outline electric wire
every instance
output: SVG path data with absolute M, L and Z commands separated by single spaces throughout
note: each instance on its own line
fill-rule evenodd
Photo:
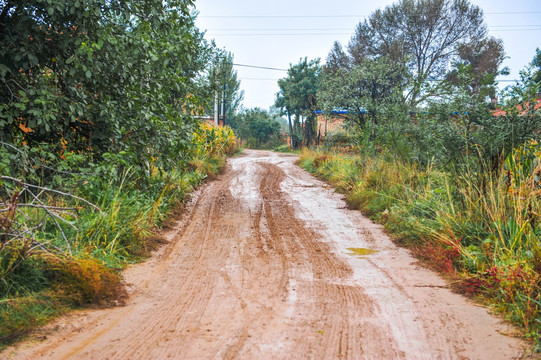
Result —
M 258 66 L 254 65 L 239 64 L 233 63 L 233 66 L 246 67 L 250 68 L 254 68 L 268 70 L 279 71 L 283 71 L 287 72 L 288 71 L 287 69 L 283 69 L 271 67 Z
M 329 36 L 352 35 L 353 32 L 349 32 L 347 33 L 235 33 L 231 34 L 231 33 L 225 34 L 227 33 L 219 34 L 209 34 L 210 36 L 215 37 L 224 37 L 231 36 L 235 37 L 246 36 Z M 513 32 L 536 31 L 541 31 L 541 27 L 537 29 L 498 29 L 490 30 L 493 32 Z
M 352 28 L 219 28 L 217 29 L 205 29 L 208 31 L 350 31 Z M 541 23 L 536 25 L 491 25 L 487 28 L 511 28 L 518 27 L 516 28 L 529 27 L 537 27 L 541 28 Z
M 354 18 L 365 17 L 369 15 L 205 15 L 203 16 L 197 16 L 200 18 Z M 515 11 L 513 12 L 485 12 L 484 15 L 506 15 L 529 14 L 541 14 L 541 11 Z
M 242 81 L 245 80 L 249 80 L 266 81 L 274 81 L 276 82 L 281 79 L 262 78 L 240 78 L 238 79 Z

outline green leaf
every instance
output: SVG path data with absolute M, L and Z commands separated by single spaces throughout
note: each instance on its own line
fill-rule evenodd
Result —
M 11 72 L 9 68 L 6 66 L 2 64 L 0 64 L 0 77 L 3 78 L 9 73 Z

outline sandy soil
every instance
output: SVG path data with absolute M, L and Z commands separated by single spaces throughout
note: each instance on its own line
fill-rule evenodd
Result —
M 486 310 L 451 292 L 444 281 L 434 273 L 419 266 L 406 250 L 396 247 L 378 226 L 355 211 L 347 210 L 341 197 L 325 185 L 294 165 L 295 156 L 247 150 L 244 155 L 230 160 L 226 173 L 197 192 L 175 229 L 166 234 L 170 242 L 148 262 L 129 268 L 125 274 L 131 296 L 126 306 L 103 310 L 75 312 L 55 322 L 32 339 L 0 353 L 2 359 L 330 359 L 511 359 L 520 357 L 525 345 L 508 334 L 514 330 L 503 324 Z

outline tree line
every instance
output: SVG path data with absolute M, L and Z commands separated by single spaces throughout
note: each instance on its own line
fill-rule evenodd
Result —
M 464 158 L 463 154 L 481 151 L 484 158 L 491 158 L 495 164 L 503 151 L 508 152 L 528 139 L 539 137 L 540 125 L 534 110 L 519 114 L 516 109 L 533 101 L 539 92 L 540 63 L 538 51 L 530 67 L 522 72 L 521 81 L 499 93 L 497 86 L 496 76 L 507 74 L 509 70 L 501 67 L 505 54 L 502 40 L 489 36 L 481 9 L 467 0 L 402 0 L 383 9 L 377 10 L 358 24 L 350 41 L 345 47 L 336 41 L 322 67 L 317 60 L 304 59 L 290 67 L 287 77 L 280 80 L 276 104 L 289 119 L 293 147 L 317 144 L 319 134 L 315 111 L 319 110 L 331 118 L 338 110 L 359 145 L 375 148 L 390 148 L 404 159 L 426 163 L 434 159 L 441 163 L 447 163 Z M 493 116 L 495 108 L 508 108 L 499 116 Z

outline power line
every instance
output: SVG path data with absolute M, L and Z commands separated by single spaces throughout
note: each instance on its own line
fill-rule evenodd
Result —
M 349 31 L 353 29 L 349 28 L 228 28 L 222 28 L 220 29 L 205 29 L 208 31 Z M 536 25 L 500 25 L 488 26 L 488 28 L 505 28 L 522 27 L 520 28 L 529 27 L 537 27 L 541 28 L 541 24 Z
M 218 16 L 197 16 L 200 18 L 349 18 L 364 17 L 368 15 L 220 15 Z
M 208 35 L 215 36 L 318 36 L 341 35 L 350 35 L 353 31 L 352 29 L 338 28 L 319 29 L 305 28 L 290 28 L 286 29 L 280 28 L 235 28 L 233 29 L 207 29 L 207 31 L 246 31 L 249 33 L 213 33 Z M 492 32 L 497 32 L 537 31 L 541 30 L 541 24 L 537 25 L 497 25 L 488 27 Z M 301 31 L 347 31 L 349 32 L 326 32 L 306 33 Z M 247 31 L 272 31 L 269 33 L 260 33 L 254 32 L 250 33 Z M 285 33 L 281 31 L 300 31 L 299 33 Z
M 277 81 L 281 79 L 262 78 L 239 78 L 239 80 L 249 80 L 268 81 Z M 521 81 L 519 80 L 494 80 L 497 82 L 506 82 L 513 83 Z M 442 79 L 432 79 L 428 81 L 445 81 Z
M 282 71 L 287 71 L 289 70 L 270 67 L 260 66 L 241 64 L 235 64 L 235 63 L 232 65 L 237 66 L 253 68 L 269 70 Z M 239 78 L 239 80 L 256 80 L 273 81 L 277 81 L 280 79 L 266 78 L 255 78 L 245 77 L 243 78 Z M 495 80 L 498 82 L 517 82 L 520 80 L 507 80 L 501 79 L 503 80 Z M 442 81 L 442 79 L 432 79 L 428 81 Z
M 502 15 L 519 14 L 541 14 L 541 11 L 531 11 L 529 12 L 527 11 L 523 12 L 499 12 L 483 13 L 486 15 Z
M 353 33 L 349 32 L 347 33 L 247 33 L 241 34 L 243 33 L 233 34 L 213 34 L 210 36 L 325 36 L 346 35 L 350 35 Z
M 541 31 L 541 26 L 537 29 L 494 29 L 490 31 L 497 32 L 512 32 L 529 31 Z
M 492 28 L 509 27 L 541 27 L 541 24 L 533 25 L 525 25 L 519 24 L 517 25 L 491 25 L 487 27 Z
M 283 71 L 287 72 L 288 71 L 287 69 L 283 69 L 270 67 L 257 66 L 253 65 L 237 64 L 234 63 L 233 65 L 235 66 L 253 68 L 262 69 L 266 70 Z
M 267 81 L 278 81 L 279 79 L 262 78 L 239 78 L 239 80 L 250 80 Z
M 337 33 L 233 33 L 213 34 L 209 34 L 210 36 L 215 37 L 219 37 L 236 36 L 234 37 L 243 36 L 333 36 L 348 35 L 352 35 L 352 32 L 342 33 L 335 32 Z M 537 29 L 492 29 L 491 32 L 513 32 L 536 31 L 541 31 L 541 26 Z
M 230 29 L 207 29 L 205 30 L 212 31 L 348 31 L 352 29 L 348 28 L 336 28 L 332 29 L 332 28 L 327 29 L 319 28 L 263 28 L 238 28 L 234 29 L 232 28 Z
M 369 15 L 207 15 L 205 16 L 197 16 L 200 18 L 354 18 L 365 17 Z M 541 14 L 541 11 L 518 11 L 514 12 L 489 12 L 483 13 L 486 15 L 504 15 L 527 14 Z

